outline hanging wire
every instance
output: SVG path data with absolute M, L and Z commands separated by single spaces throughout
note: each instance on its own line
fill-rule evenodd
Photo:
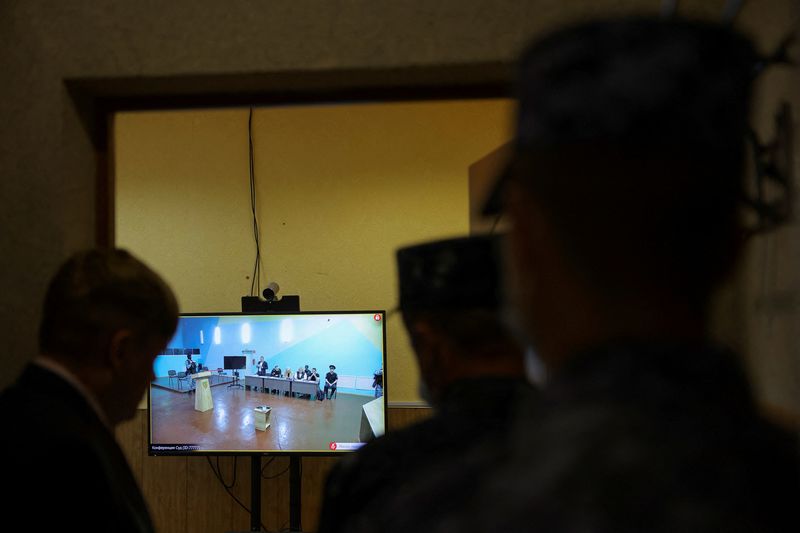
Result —
M 251 281 L 250 296 L 256 296 L 261 293 L 261 287 L 260 282 L 262 270 L 260 247 L 260 234 L 257 216 L 256 201 L 256 185 L 254 163 L 253 129 L 252 125 L 253 117 L 253 107 L 250 107 L 248 121 L 249 159 L 249 180 L 251 209 L 253 222 L 253 233 L 256 250 L 252 277 Z

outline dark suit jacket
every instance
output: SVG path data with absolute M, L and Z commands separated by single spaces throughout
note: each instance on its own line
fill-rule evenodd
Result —
M 538 392 L 522 379 L 488 377 L 480 379 L 465 379 L 450 386 L 432 417 L 408 427 L 391 432 L 368 443 L 357 452 L 344 457 L 332 468 L 326 483 L 318 533 L 333 533 L 393 530 L 411 532 L 428 530 L 415 528 L 417 521 L 407 522 L 408 527 L 393 529 L 395 522 L 410 513 L 430 515 L 442 512 L 443 508 L 463 500 L 450 485 L 450 480 L 458 478 L 458 490 L 475 485 L 474 469 L 469 473 L 465 472 L 463 460 L 487 442 L 504 442 L 518 406 L 536 401 Z M 418 488 L 433 480 L 434 486 L 430 487 L 431 495 L 417 498 Z M 404 503 L 399 511 L 394 510 L 398 495 L 403 495 Z M 490 460 L 485 456 L 480 466 Z M 412 501 L 410 508 L 404 504 Z
M 113 435 L 78 391 L 56 374 L 35 365 L 29 365 L 15 384 L 0 394 L 0 416 L 4 429 L 0 438 L 0 455 L 3 461 L 4 496 L 1 501 L 7 516 L 23 517 L 24 529 L 57 529 L 68 526 L 80 531 L 150 532 L 154 530 L 144 499 L 128 464 Z
M 712 345 L 671 342 L 626 342 L 597 347 L 572 357 L 551 375 L 539 401 L 521 409 L 505 448 L 496 448 L 460 460 L 458 470 L 478 475 L 465 476 L 453 468 L 440 478 L 429 473 L 410 490 L 395 491 L 398 495 L 363 527 L 348 529 L 348 533 L 378 532 L 475 533 L 490 531 L 544 533 L 782 533 L 799 530 L 797 511 L 800 500 L 800 465 L 796 438 L 762 418 L 750 391 L 748 380 L 735 355 Z M 489 469 L 477 470 L 471 467 L 494 458 Z

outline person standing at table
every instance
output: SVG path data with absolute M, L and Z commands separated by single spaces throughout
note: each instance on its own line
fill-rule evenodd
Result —
M 263 356 L 260 356 L 256 367 L 257 369 L 257 375 L 262 376 L 266 376 L 268 368 L 268 365 Z

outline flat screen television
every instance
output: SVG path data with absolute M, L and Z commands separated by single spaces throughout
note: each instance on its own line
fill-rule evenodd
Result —
M 223 361 L 223 369 L 228 370 L 234 370 L 245 369 L 247 365 L 246 356 L 224 356 Z
M 154 362 L 154 378 L 148 390 L 149 426 L 148 454 L 153 455 L 275 454 L 329 455 L 352 451 L 384 432 L 387 403 L 383 393 L 386 350 L 385 311 L 374 310 L 264 314 L 227 313 L 209 314 L 181 314 L 175 335 Z M 198 381 L 186 375 L 187 352 L 193 354 L 191 359 L 210 374 Z M 258 364 L 262 356 L 268 371 L 258 373 Z M 336 387 L 325 390 L 326 381 L 331 379 Z M 239 366 L 240 362 L 238 380 L 230 366 Z

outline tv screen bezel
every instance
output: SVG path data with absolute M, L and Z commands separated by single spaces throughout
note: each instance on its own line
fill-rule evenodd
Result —
M 223 370 L 240 370 L 245 369 L 246 371 L 247 365 L 247 356 L 242 355 L 238 355 L 234 356 L 226 355 L 228 356 L 223 356 Z M 240 367 L 227 367 L 225 364 L 225 360 L 229 358 L 236 358 L 237 361 L 243 361 L 243 365 Z M 247 316 L 252 316 L 251 314 Z
M 184 450 L 166 451 L 153 451 L 152 433 L 151 384 L 147 386 L 147 450 L 148 456 L 158 457 L 179 456 L 193 457 L 214 456 L 312 456 L 316 457 L 335 456 L 352 453 L 357 450 L 258 450 L 233 451 L 223 450 L 206 450 L 188 451 Z M 387 369 L 387 351 L 386 347 L 387 327 L 386 323 L 387 311 L 379 309 L 371 310 L 309 311 L 287 312 L 215 312 L 193 313 L 180 313 L 178 318 L 189 317 L 230 316 L 287 316 L 320 315 L 381 314 L 382 340 L 383 345 L 382 356 L 382 366 L 384 375 L 383 390 L 384 428 L 388 417 L 388 400 L 386 375 Z

